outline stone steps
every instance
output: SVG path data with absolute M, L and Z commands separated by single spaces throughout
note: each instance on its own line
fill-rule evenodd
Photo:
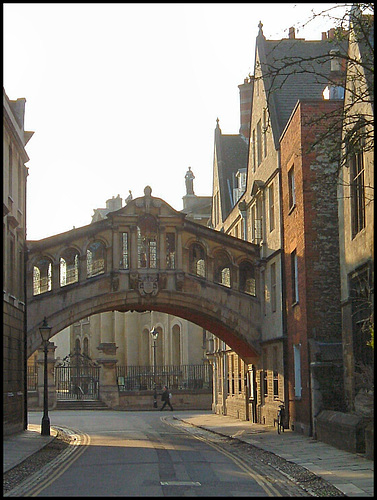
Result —
M 58 400 L 57 403 L 56 410 L 106 410 L 110 408 L 103 402 L 98 400 Z

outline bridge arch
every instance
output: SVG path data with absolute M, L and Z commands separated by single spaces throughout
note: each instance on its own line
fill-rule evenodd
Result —
M 259 259 L 259 250 L 257 246 L 187 220 L 185 214 L 175 211 L 161 199 L 151 197 L 147 191 L 144 197 L 133 200 L 120 210 L 109 213 L 107 219 L 35 242 L 28 242 L 29 258 L 27 273 L 28 307 L 28 355 L 32 354 L 40 345 L 39 327 L 45 317 L 52 328 L 51 337 L 73 323 L 91 315 L 109 311 L 157 311 L 167 313 L 190 321 L 204 328 L 223 340 L 247 361 L 260 356 L 260 305 L 258 296 L 240 290 L 238 285 L 239 277 L 235 271 L 242 262 L 249 262 L 257 272 Z M 43 294 L 33 295 L 31 286 L 33 264 L 38 255 L 54 255 L 53 271 L 56 271 L 65 248 L 75 247 L 80 255 L 78 281 L 61 287 L 58 279 L 53 274 L 52 289 Z M 157 268 L 140 268 L 138 264 L 138 241 L 136 228 L 139 220 L 150 221 L 150 217 L 140 217 L 149 214 L 155 218 Z M 104 256 L 105 262 L 103 272 L 91 276 L 86 273 L 87 261 L 86 252 L 92 243 L 97 241 L 106 242 Z M 227 287 L 215 282 L 213 264 L 219 249 L 228 257 L 235 277 Z M 190 249 L 193 244 L 200 245 L 206 260 L 206 275 L 202 276 L 193 273 L 190 258 Z M 167 233 L 175 235 L 175 258 L 168 265 L 169 240 Z M 122 265 L 124 250 L 123 233 L 128 233 L 126 250 L 129 261 L 126 267 Z M 200 253 L 194 257 L 204 257 Z

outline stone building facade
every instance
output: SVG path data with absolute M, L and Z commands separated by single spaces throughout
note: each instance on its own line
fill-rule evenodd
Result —
M 26 363 L 25 344 L 26 308 L 24 271 L 25 267 L 26 209 L 26 189 L 28 170 L 25 164 L 30 160 L 24 148 L 34 133 L 24 130 L 25 99 L 10 100 L 3 89 L 3 423 L 3 433 L 7 435 L 18 432 L 26 428 L 27 424 L 27 408 L 25 378 Z
M 286 269 L 285 226 L 283 216 L 282 151 L 280 141 L 298 101 L 304 99 L 315 99 L 323 102 L 323 92 L 326 87 L 331 70 L 330 58 L 325 58 L 326 62 L 315 67 L 320 55 L 327 56 L 334 47 L 333 31 L 318 41 L 307 41 L 295 38 L 295 30 L 291 27 L 288 40 L 265 40 L 260 22 L 256 41 L 254 73 L 240 85 L 241 123 L 240 134 L 236 140 L 222 135 L 218 125 L 215 132 L 215 151 L 214 156 L 212 225 L 216 229 L 254 243 L 260 247 L 261 256 L 260 267 L 254 272 L 252 293 L 258 299 L 261 308 L 260 357 L 246 367 L 242 361 L 229 347 L 214 339 L 213 359 L 218 361 L 216 371 L 222 379 L 217 382 L 218 391 L 214 403 L 214 411 L 233 415 L 273 426 L 280 403 L 285 401 L 287 409 L 295 415 L 295 402 L 288 405 L 291 389 L 294 385 L 294 373 L 290 370 L 293 346 L 288 341 L 292 333 L 287 321 L 286 295 L 287 281 Z M 308 409 L 299 417 L 300 423 L 296 428 L 308 434 L 312 433 L 311 410 L 311 394 L 309 389 L 306 402 L 300 405 Z M 302 358 L 302 353 L 296 353 L 296 363 L 300 358 L 300 374 L 304 373 L 310 388 L 309 357 Z M 232 139 L 234 151 L 227 158 L 220 150 Z M 286 58 L 297 58 L 297 66 L 289 64 L 289 76 L 284 71 Z M 240 182 L 237 191 L 231 181 L 237 176 Z M 295 428 L 295 416 L 292 422 L 289 416 L 285 424 Z M 302 61 L 309 61 L 307 71 L 302 71 Z M 246 158 L 235 164 L 245 150 Z M 310 292 L 307 281 L 300 284 Z M 307 338 L 307 325 L 303 334 Z M 248 115 L 249 125 L 244 124 Z
M 347 82 L 345 93 L 345 117 L 344 121 L 342 161 L 338 184 L 341 297 L 345 398 L 346 410 L 358 417 L 366 428 L 364 442 L 356 443 L 356 450 L 365 447 L 368 458 L 374 458 L 374 351 L 370 344 L 371 332 L 374 328 L 374 99 L 373 95 L 374 81 L 374 54 L 373 50 L 374 38 L 374 17 L 370 15 L 363 15 L 357 4 L 353 5 L 350 18 L 350 30 L 348 51 Z

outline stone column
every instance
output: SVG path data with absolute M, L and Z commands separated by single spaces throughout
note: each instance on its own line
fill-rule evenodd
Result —
M 55 294 L 59 291 L 60 287 L 60 261 L 58 260 L 57 262 L 53 262 L 52 267 L 52 280 L 51 284 L 52 290 Z
M 135 271 L 138 267 L 138 252 L 137 243 L 138 245 L 137 238 L 137 227 L 135 226 L 131 226 L 130 229 L 130 269 Z
M 166 268 L 166 229 L 164 226 L 160 226 L 159 231 L 159 266 L 158 266 L 160 270 L 165 270 Z
M 114 329 L 113 318 L 114 312 L 110 311 L 110 312 L 101 313 L 101 333 L 100 335 L 101 343 L 114 343 Z
M 87 278 L 87 258 L 86 253 L 81 255 L 80 254 L 79 259 L 79 283 L 85 282 Z
M 177 238 L 176 257 L 176 269 L 178 270 L 182 270 L 183 268 L 183 261 L 182 236 L 181 229 L 177 227 Z
M 119 407 L 119 395 L 117 381 L 116 366 L 117 362 L 116 355 L 116 345 L 113 343 L 101 343 L 97 348 L 100 352 L 100 357 L 96 360 L 101 366 L 100 370 L 99 393 L 100 400 L 106 403 L 111 408 L 115 408 Z
M 118 225 L 117 227 L 113 227 L 112 240 L 112 270 L 115 271 L 119 270 L 121 257 L 121 251 L 120 253 L 121 247 L 119 229 Z
M 48 347 L 47 362 L 48 384 L 48 409 L 55 409 L 57 402 L 55 380 L 54 374 L 55 360 L 55 351 L 57 348 L 53 342 L 49 342 Z M 43 346 L 38 349 L 37 362 L 37 369 L 38 391 L 38 407 L 43 409 L 44 403 L 44 350 Z
M 115 342 L 118 349 L 117 353 L 117 357 L 119 364 L 123 366 L 126 365 L 127 353 L 125 336 L 126 338 L 125 329 L 125 323 L 126 313 L 115 311 Z

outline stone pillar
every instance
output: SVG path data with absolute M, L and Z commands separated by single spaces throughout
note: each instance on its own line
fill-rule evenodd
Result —
M 101 313 L 101 333 L 100 337 L 101 339 L 101 343 L 114 343 L 114 329 L 113 318 L 114 312 L 110 311 L 110 312 Z
M 87 258 L 86 253 L 81 255 L 80 254 L 79 259 L 79 283 L 85 282 L 87 278 Z
M 180 228 L 177 228 L 177 238 L 176 257 L 176 269 L 179 270 L 183 269 L 183 259 L 182 238 L 182 234 Z
M 126 349 L 125 332 L 126 332 L 125 325 L 126 313 L 115 311 L 115 335 L 114 339 L 118 349 L 117 354 L 117 358 L 120 365 L 126 365 L 127 353 Z
M 48 409 L 55 409 L 57 402 L 55 380 L 54 374 L 55 360 L 55 351 L 57 348 L 53 342 L 49 342 L 48 347 L 47 363 L 48 381 Z M 37 362 L 37 369 L 38 391 L 38 407 L 43 409 L 44 403 L 44 350 L 43 346 L 38 349 Z
M 52 266 L 52 280 L 51 284 L 52 290 L 55 294 L 59 291 L 60 287 L 60 264 L 59 259 L 58 261 L 53 263 Z
M 130 269 L 135 271 L 138 267 L 138 252 L 137 243 L 138 245 L 137 238 L 137 227 L 135 226 L 131 226 L 130 229 Z
M 117 364 L 116 353 L 117 348 L 114 342 L 110 342 L 108 343 L 101 343 L 97 348 L 100 352 L 100 357 L 96 360 L 101 366 L 100 370 L 99 393 L 100 400 L 106 403 L 111 408 L 115 408 L 119 407 L 119 395 L 117 382 L 116 365 Z
M 160 270 L 165 270 L 166 268 L 166 229 L 164 226 L 160 226 L 159 231 L 159 266 L 158 266 Z
M 120 254 L 121 247 L 119 229 L 118 225 L 117 227 L 113 227 L 112 248 L 112 270 L 115 271 L 119 270 L 121 257 L 121 252 Z

